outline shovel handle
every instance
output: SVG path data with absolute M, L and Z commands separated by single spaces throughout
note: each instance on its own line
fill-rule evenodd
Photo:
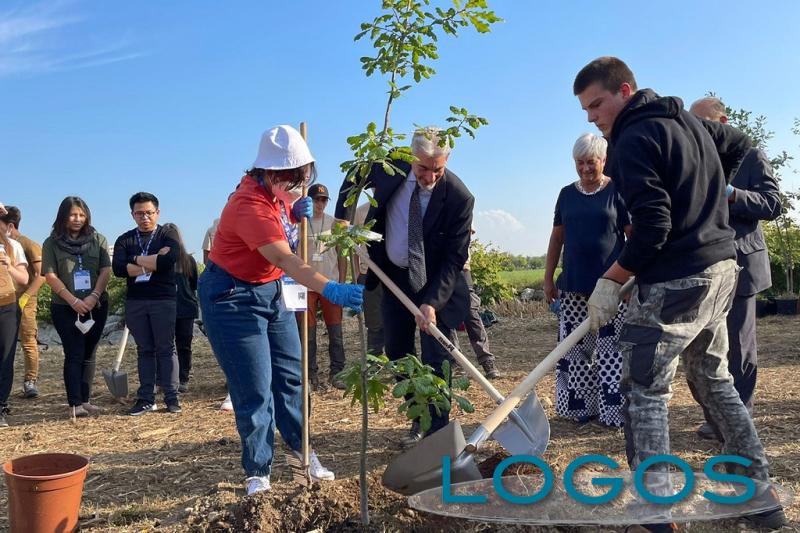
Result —
M 428 329 L 430 333 L 456 360 L 468 374 L 486 390 L 495 402 L 499 403 L 504 400 L 503 396 L 497 390 L 457 348 L 453 344 L 435 325 L 429 322 Z M 421 311 L 393 281 L 366 255 L 362 255 L 360 259 L 366 261 L 369 269 L 373 271 L 383 283 L 402 304 L 415 316 L 422 316 Z
M 484 431 L 489 435 L 497 428 L 514 409 L 534 388 L 539 381 L 556 366 L 557 362 L 590 331 L 589 319 L 585 320 L 575 329 L 542 360 L 534 369 L 506 398 L 489 416 L 481 425 Z M 634 283 L 634 278 L 630 278 L 620 289 L 620 295 L 625 295 L 632 287 Z
M 123 332 L 123 333 L 114 363 L 113 367 L 113 371 L 115 374 L 119 370 L 124 352 L 125 351 L 129 335 L 129 330 L 127 326 L 125 326 Z

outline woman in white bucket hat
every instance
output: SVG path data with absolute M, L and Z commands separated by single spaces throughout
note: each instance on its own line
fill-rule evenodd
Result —
M 286 308 L 291 282 L 285 275 L 336 303 L 360 311 L 363 286 L 335 282 L 324 277 L 292 253 L 290 242 L 296 231 L 293 224 L 312 215 L 311 201 L 308 197 L 299 198 L 302 184 L 312 182 L 315 176 L 314 159 L 304 139 L 293 127 L 282 125 L 267 130 L 262 136 L 257 158 L 224 208 L 209 257 L 209 262 L 199 281 L 199 295 L 205 327 L 214 352 L 227 379 L 242 447 L 242 464 L 247 477 L 247 494 L 270 489 L 269 478 L 273 456 L 274 432 L 276 425 L 287 445 L 299 455 L 301 447 L 302 414 L 301 348 L 294 314 Z M 315 479 L 333 479 L 335 475 L 320 464 L 314 452 L 310 456 L 311 476 Z

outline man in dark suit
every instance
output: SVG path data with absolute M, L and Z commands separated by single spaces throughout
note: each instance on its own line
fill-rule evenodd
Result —
M 369 256 L 420 309 L 422 316 L 414 317 L 390 291 L 385 289 L 382 304 L 386 354 L 392 360 L 416 353 L 415 334 L 417 326 L 421 331 L 422 362 L 432 366 L 438 375 L 442 375 L 442 363 L 450 355 L 427 331 L 428 323 L 435 324 L 449 339 L 454 337 L 456 328 L 464 319 L 469 309 L 469 293 L 462 269 L 467 260 L 474 198 L 460 179 L 446 168 L 450 146 L 439 146 L 440 129 L 431 127 L 417 130 L 412 139 L 412 153 L 417 159 L 411 164 L 399 160 L 393 162 L 403 173 L 387 174 L 382 165 L 376 165 L 368 177 L 365 188 L 374 187 L 374 197 L 378 205 L 370 209 L 366 220 L 376 220 L 372 230 L 383 235 L 385 240 L 369 245 Z M 340 191 L 335 213 L 336 218 L 350 221 L 350 208 L 345 208 L 344 203 L 353 184 L 346 180 Z M 443 412 L 439 417 L 431 409 L 432 425 L 429 434 L 447 425 L 450 412 Z M 401 445 L 409 446 L 423 438 L 416 421 Z M 373 272 L 368 272 L 366 290 L 374 289 L 380 281 Z
M 774 220 L 782 213 L 778 185 L 768 158 L 764 152 L 752 147 L 747 153 L 727 190 L 729 213 L 729 224 L 735 231 L 735 242 L 738 266 L 742 268 L 738 276 L 735 295 L 727 320 L 729 344 L 728 365 L 737 391 L 744 405 L 752 412 L 757 373 L 757 354 L 755 300 L 756 294 L 771 286 L 770 264 L 763 233 L 758 221 Z M 717 97 L 707 97 L 694 102 L 690 109 L 692 113 L 701 118 L 722 123 L 728 123 L 724 105 Z M 721 439 L 721 434 L 706 414 L 706 422 L 697 431 L 699 436 L 706 439 Z

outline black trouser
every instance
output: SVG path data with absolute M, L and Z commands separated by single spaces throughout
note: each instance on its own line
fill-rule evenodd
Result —
M 382 302 L 382 311 L 386 350 L 386 354 L 390 360 L 396 360 L 410 354 L 416 355 L 415 336 L 417 328 L 415 318 L 389 290 L 384 290 Z M 420 332 L 422 363 L 430 365 L 438 376 L 443 377 L 442 363 L 449 358 L 449 354 L 433 336 Z M 418 296 L 409 287 L 407 270 L 395 267 L 388 269 L 387 273 L 403 292 L 419 305 Z M 443 411 L 439 417 L 431 406 L 430 411 L 432 422 L 428 435 L 446 426 L 449 421 L 449 411 Z M 454 337 L 454 330 L 445 326 L 437 317 L 437 327 L 448 338 Z
M 479 364 L 483 365 L 485 363 L 494 361 L 495 357 L 489 350 L 488 343 L 488 338 L 480 313 L 481 300 L 475 291 L 473 282 L 470 270 L 465 270 L 464 275 L 468 285 L 470 300 L 470 307 L 469 312 L 464 321 L 465 329 Z
M 363 312 L 365 324 L 367 331 L 367 351 L 371 354 L 382 354 L 384 351 L 384 332 L 381 305 L 383 294 L 383 288 L 382 284 L 378 284 L 375 289 L 369 290 L 364 289 L 363 298 Z M 358 278 L 358 283 L 364 285 L 366 281 L 366 274 L 361 274 Z
M 756 386 L 757 368 L 757 347 L 756 332 L 755 295 L 748 296 L 735 296 L 727 318 L 728 336 L 729 340 L 728 369 L 734 380 L 734 387 L 738 391 L 743 404 L 751 411 L 753 407 L 753 394 Z
M 51 304 L 51 314 L 54 326 L 61 340 L 65 358 L 63 376 L 69 406 L 77 406 L 89 402 L 96 365 L 95 355 L 97 346 L 102 335 L 108 314 L 108 301 L 99 303 L 91 312 L 91 317 L 95 322 L 92 328 L 84 335 L 74 324 L 79 315 L 69 305 L 59 304 Z M 82 323 L 89 319 L 90 315 L 88 314 L 81 318 Z
M 19 306 L 16 302 L 0 307 L 0 410 L 5 409 L 13 385 L 14 369 L 14 362 L 21 312 Z
M 139 387 L 136 398 L 154 403 L 156 384 L 162 388 L 166 402 L 177 401 L 178 373 L 178 364 L 175 347 L 176 300 L 148 300 L 128 299 L 125 305 L 126 323 L 137 344 L 138 360 Z
M 745 296 L 734 296 L 732 307 L 727 316 L 727 323 L 729 347 L 728 358 L 728 370 L 733 378 L 734 386 L 743 404 L 752 415 L 753 407 L 753 394 L 756 386 L 757 372 L 757 353 L 756 330 L 755 295 Z M 723 435 L 704 408 L 704 417 L 721 441 Z M 696 391 L 691 383 L 688 384 L 694 399 L 698 400 Z
M 188 382 L 192 365 L 192 344 L 193 336 L 194 318 L 177 318 L 175 324 L 175 343 L 179 366 L 179 382 L 184 383 Z

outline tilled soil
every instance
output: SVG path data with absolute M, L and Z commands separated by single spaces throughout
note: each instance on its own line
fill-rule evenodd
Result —
M 232 415 L 217 410 L 225 392 L 223 379 L 204 338 L 195 338 L 195 363 L 189 392 L 182 397 L 183 413 L 176 415 L 159 412 L 137 417 L 124 416 L 127 406 L 113 401 L 99 371 L 110 367 L 115 347 L 103 346 L 99 352 L 93 402 L 108 409 L 104 416 L 69 421 L 61 376 L 63 356 L 58 346 L 42 352 L 40 386 L 42 397 L 27 401 L 18 396 L 22 372 L 22 354 L 17 355 L 15 388 L 11 400 L 10 428 L 3 430 L 0 451 L 4 459 L 45 451 L 79 453 L 92 459 L 81 508 L 81 531 L 450 531 L 464 533 L 483 531 L 621 531 L 625 528 L 549 528 L 488 524 L 436 516 L 409 509 L 406 499 L 381 487 L 380 477 L 386 464 L 400 451 L 396 443 L 407 431 L 408 424 L 396 411 L 397 403 L 391 400 L 377 413 L 371 412 L 368 453 L 370 526 L 362 529 L 359 508 L 359 473 L 360 409 L 331 388 L 313 394 L 312 443 L 324 464 L 335 472 L 338 480 L 304 489 L 292 482 L 280 442 L 276 445 L 271 491 L 246 498 L 239 458 L 241 451 Z M 774 479 L 792 491 L 800 490 L 800 447 L 797 428 L 800 421 L 800 320 L 796 317 L 769 317 L 758 321 L 761 362 L 754 420 L 768 453 Z M 506 394 L 554 347 L 557 333 L 555 319 L 535 305 L 513 310 L 489 330 L 490 343 L 502 375 L 494 384 Z M 556 418 L 552 404 L 554 381 L 552 374 L 536 387 L 551 424 L 551 441 L 543 458 L 558 476 L 572 459 L 585 454 L 601 453 L 625 464 L 623 432 L 591 423 L 582 425 Z M 721 454 L 720 445 L 697 438 L 693 432 L 703 420 L 701 410 L 695 405 L 679 371 L 670 405 L 672 450 L 698 470 L 709 456 Z M 465 394 L 476 407 L 475 414 L 456 413 L 468 436 L 493 407 L 493 402 L 474 384 Z M 475 456 L 487 476 L 505 455 L 492 441 Z M 682 525 L 684 531 L 731 531 L 740 529 L 734 521 Z M 130 346 L 123 363 L 133 392 L 137 387 L 135 349 Z M 358 357 L 354 319 L 345 323 L 348 360 Z M 787 510 L 792 529 L 800 531 L 800 505 L 793 503 Z M 320 337 L 320 368 L 327 368 L 325 336 Z M 462 349 L 472 358 L 467 338 L 461 333 Z M 0 490 L 0 506 L 7 506 L 5 485 Z M 0 529 L 8 528 L 7 516 L 1 516 Z

